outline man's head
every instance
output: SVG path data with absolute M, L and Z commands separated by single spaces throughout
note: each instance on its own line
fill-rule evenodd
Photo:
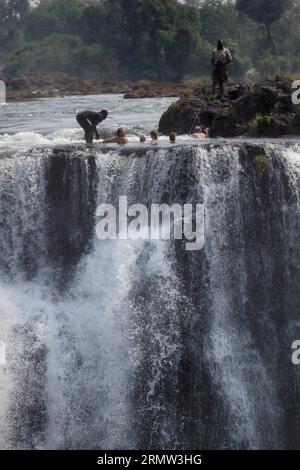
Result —
M 150 135 L 153 140 L 157 140 L 158 138 L 158 134 L 156 130 L 152 130 L 150 134 Z
M 201 133 L 202 131 L 202 129 L 200 125 L 196 125 L 198 126 L 195 126 L 194 131 L 194 133 Z
M 122 138 L 126 136 L 126 133 L 124 128 L 119 128 L 117 131 L 117 136 L 120 138 Z
M 222 40 L 218 40 L 217 45 L 217 49 L 219 50 L 223 50 L 224 48 L 223 42 Z
M 174 132 L 172 132 L 169 137 L 170 141 L 170 143 L 176 143 L 176 133 Z
M 141 135 L 139 141 L 140 139 L 140 143 L 146 143 L 147 140 L 145 135 Z
M 103 119 L 106 119 L 108 115 L 108 111 L 104 109 L 100 111 L 101 116 L 102 114 Z

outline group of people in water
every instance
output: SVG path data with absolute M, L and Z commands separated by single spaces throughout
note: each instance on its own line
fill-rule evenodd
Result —
M 108 111 L 102 109 L 100 112 L 86 111 L 79 113 L 76 117 L 78 124 L 82 127 L 85 132 L 85 139 L 88 144 L 92 144 L 95 137 L 98 141 L 100 137 L 97 127 L 98 124 L 106 119 L 108 115 Z M 119 128 L 114 136 L 103 140 L 103 144 L 114 143 L 124 145 L 130 143 L 124 128 Z M 140 144 L 146 144 L 159 145 L 159 136 L 157 130 L 152 130 L 150 133 L 150 140 L 143 134 L 139 137 Z M 191 135 L 192 138 L 199 140 L 209 137 L 209 129 L 207 129 L 203 126 L 197 125 Z M 170 144 L 176 144 L 177 133 L 173 132 L 169 135 Z
M 158 133 L 156 130 L 152 130 L 150 134 L 150 142 L 145 135 L 141 135 L 139 138 L 141 144 L 147 144 L 158 145 L 159 143 L 159 138 Z M 209 129 L 205 129 L 204 126 L 195 126 L 194 131 L 191 137 L 198 140 L 207 138 L 209 135 L 208 136 Z M 169 140 L 170 144 L 176 144 L 177 135 L 175 132 L 171 132 L 169 136 Z
M 219 39 L 216 49 L 213 50 L 212 59 L 211 61 L 213 69 L 212 74 L 212 91 L 215 96 L 216 92 L 216 88 L 219 84 L 220 95 L 224 95 L 224 87 L 227 82 L 229 77 L 228 72 L 228 66 L 232 61 L 232 57 L 229 49 L 225 48 L 222 41 Z M 76 119 L 79 125 L 81 126 L 85 133 L 85 139 L 88 144 L 92 144 L 94 139 L 95 138 L 99 140 L 100 136 L 96 127 L 108 117 L 108 111 L 104 109 L 99 112 L 89 111 L 84 111 L 77 114 Z M 125 128 L 119 128 L 117 131 L 115 136 L 104 140 L 103 143 L 116 143 L 122 145 L 129 143 L 126 133 Z M 201 125 L 196 125 L 191 136 L 195 139 L 200 140 L 209 137 L 209 130 Z M 150 134 L 150 143 L 145 135 L 140 135 L 140 143 L 145 144 L 149 143 L 155 145 L 159 145 L 159 137 L 157 131 L 153 130 Z M 169 137 L 171 145 L 176 143 L 176 133 L 172 132 Z

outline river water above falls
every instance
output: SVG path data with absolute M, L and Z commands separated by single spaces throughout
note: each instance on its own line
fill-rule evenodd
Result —
M 0 196 L 0 448 L 5 449 L 273 449 L 300 448 L 300 369 L 291 362 L 291 344 L 300 336 L 300 243 L 300 144 L 293 142 L 207 142 L 198 146 L 182 138 L 177 146 L 141 147 L 136 144 L 127 148 L 96 146 L 88 149 L 82 144 L 80 130 L 65 130 L 64 113 L 58 115 L 58 128 L 46 117 L 40 129 L 37 116 L 51 115 L 50 106 L 57 107 L 57 100 L 39 100 L 29 104 L 26 110 L 36 107 L 30 126 L 25 123 L 17 104 L 5 108 L 5 120 L 1 119 Z M 202 250 L 189 252 L 182 241 L 100 240 L 96 237 L 96 210 L 100 203 L 118 204 L 119 198 L 126 194 L 129 204 L 176 203 L 202 203 L 205 208 L 205 242 Z M 124 110 L 117 114 L 118 98 L 100 98 L 115 100 L 113 128 L 130 123 L 132 139 L 154 127 L 170 101 L 145 101 L 140 114 Z M 66 114 L 91 106 L 92 101 L 79 97 L 65 99 Z M 126 102 L 127 107 L 139 105 Z
M 101 109 L 109 109 L 109 118 L 99 126 L 99 132 L 105 135 L 119 127 L 125 127 L 132 141 L 138 142 L 138 135 L 144 132 L 149 135 L 150 131 L 157 126 L 161 115 L 175 99 L 171 98 L 125 100 L 122 95 L 101 95 L 99 96 L 79 96 L 60 98 L 39 99 L 28 102 L 13 103 L 0 107 L 0 149 L 6 145 L 16 147 L 58 143 L 80 142 L 83 137 L 83 133 L 76 123 L 75 116 L 80 111 L 88 109 L 99 111 Z

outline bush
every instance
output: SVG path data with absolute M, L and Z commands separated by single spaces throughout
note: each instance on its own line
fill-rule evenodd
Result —
M 276 75 L 282 75 L 287 73 L 291 73 L 295 72 L 300 71 L 300 59 L 297 57 L 292 57 L 288 55 L 280 56 L 275 56 L 268 51 L 263 51 L 260 57 L 257 62 L 256 67 L 257 69 L 263 77 L 270 77 Z
M 138 86 L 139 84 L 139 89 L 144 90 L 146 92 L 150 91 L 151 87 L 151 82 L 148 80 L 140 80 Z
M 249 123 L 249 130 L 250 134 L 254 136 L 265 135 L 270 135 L 271 132 L 272 134 L 272 119 L 273 121 L 272 115 L 267 115 L 257 114 Z

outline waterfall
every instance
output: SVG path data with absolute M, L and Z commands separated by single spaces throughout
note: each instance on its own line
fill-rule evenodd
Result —
M 5 449 L 280 449 L 300 448 L 299 371 L 291 362 L 291 343 L 299 338 L 300 230 L 300 149 L 298 143 L 216 143 L 201 146 L 185 145 L 166 148 L 134 147 L 97 149 L 72 146 L 39 148 L 0 156 L 1 201 L 0 206 L 0 344 L 5 350 L 5 362 L 0 360 L 0 448 Z M 96 235 L 96 209 L 102 203 L 118 204 L 119 196 L 128 196 L 128 204 L 201 203 L 205 208 L 205 244 L 201 250 L 188 252 L 182 240 L 99 240 Z

